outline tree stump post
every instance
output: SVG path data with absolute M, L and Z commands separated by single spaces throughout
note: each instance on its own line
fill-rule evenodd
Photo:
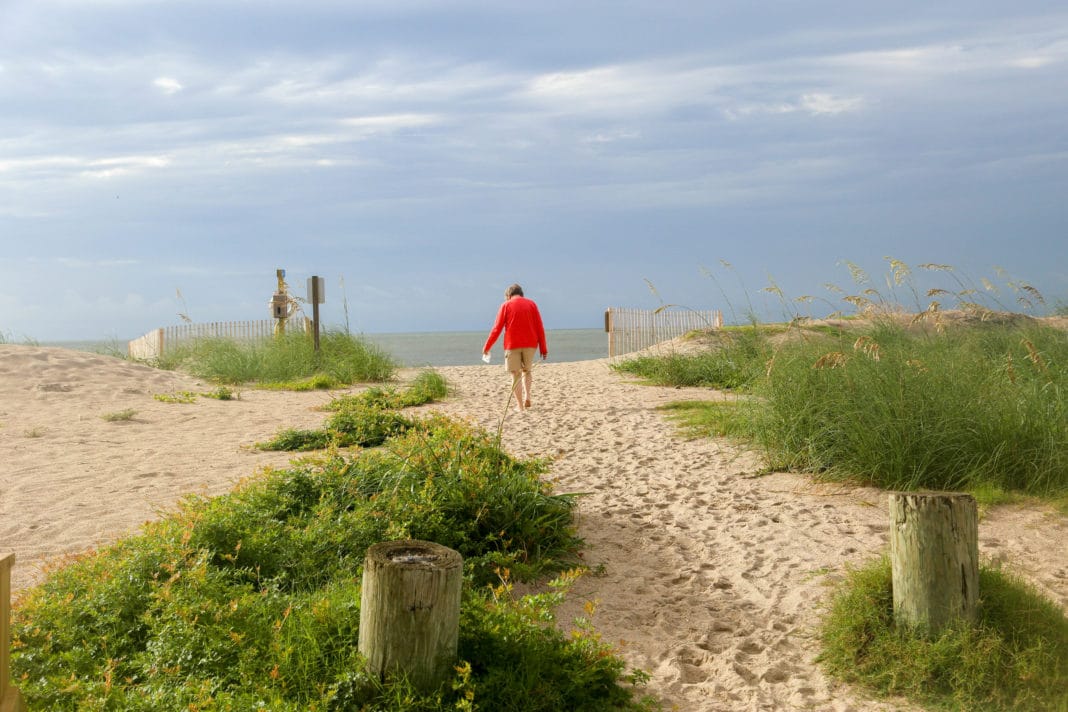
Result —
M 976 500 L 970 495 L 959 493 L 916 493 L 896 492 L 889 495 L 893 603 L 895 622 L 937 636 L 952 620 L 974 621 L 978 595 L 978 516 Z
M 448 678 L 457 656 L 462 570 L 462 557 L 456 551 L 432 542 L 413 540 L 377 543 L 367 550 L 363 576 L 358 649 L 368 662 L 368 670 L 381 678 L 388 674 L 404 674 L 418 690 L 432 691 Z

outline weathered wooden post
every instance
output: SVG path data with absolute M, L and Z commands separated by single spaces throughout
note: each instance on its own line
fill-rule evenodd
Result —
M 921 630 L 930 635 L 936 635 L 955 619 L 974 620 L 978 590 L 978 517 L 976 500 L 971 495 L 959 493 L 913 493 L 899 492 L 889 494 L 892 578 L 894 616 L 897 623 Z
M 614 330 L 612 308 L 605 309 L 604 317 L 605 331 L 608 335 L 608 355 L 610 358 L 615 356 L 615 347 Z
M 20 693 L 10 682 L 10 570 L 15 558 L 13 554 L 0 554 L 0 712 L 25 712 L 25 705 Z
M 456 551 L 432 542 L 413 540 L 377 543 L 368 549 L 364 566 L 358 648 L 367 661 L 370 673 L 383 677 L 387 674 L 404 674 L 418 690 L 432 691 L 448 678 L 457 656 L 462 570 L 462 557 Z

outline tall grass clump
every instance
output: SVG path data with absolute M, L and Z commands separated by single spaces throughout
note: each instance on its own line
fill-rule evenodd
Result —
M 377 346 L 357 336 L 328 330 L 320 337 L 320 350 L 316 353 L 312 340 L 305 334 L 290 333 L 262 342 L 241 342 L 229 339 L 207 338 L 184 344 L 160 359 L 162 368 L 184 370 L 198 377 L 225 384 L 239 384 L 253 382 L 264 384 L 297 382 L 314 378 L 322 388 L 362 382 L 382 382 L 394 376 L 397 364 L 393 358 Z
M 861 268 L 846 262 L 858 291 L 852 295 L 835 285 L 826 285 L 838 302 L 805 296 L 790 301 L 774 283 L 764 290 L 780 299 L 786 321 L 779 326 L 754 326 L 735 333 L 726 328 L 705 354 L 643 358 L 621 363 L 620 368 L 666 385 L 736 386 L 755 396 L 717 414 L 717 428 L 752 438 L 763 450 L 769 467 L 804 469 L 831 478 L 858 479 L 890 489 L 971 490 L 991 501 L 1013 491 L 1063 501 L 1068 490 L 1068 332 L 1025 314 L 1007 311 L 1000 301 L 1004 291 L 986 278 L 976 283 L 945 265 L 929 264 L 920 267 L 948 279 L 950 288 L 920 289 L 910 267 L 889 257 L 888 289 L 880 292 Z M 1046 306 L 1042 295 L 1028 283 L 1008 279 L 1005 288 L 1026 311 Z M 800 313 L 796 304 L 820 303 L 851 308 L 851 315 L 839 309 L 820 322 Z M 741 379 L 733 367 L 715 371 L 722 364 L 743 363 Z
M 559 591 L 518 598 L 509 592 L 509 579 L 565 570 L 576 559 L 578 544 L 573 523 L 574 497 L 554 494 L 540 477 L 547 465 L 539 460 L 519 460 L 500 450 L 489 434 L 438 416 L 379 448 L 352 458 L 333 456 L 285 470 L 269 471 L 222 498 L 188 498 L 175 513 L 145 527 L 142 533 L 72 561 L 23 596 L 14 613 L 12 671 L 32 710 L 269 710 L 273 712 L 365 710 L 650 710 L 652 703 L 635 700 L 630 682 L 641 682 L 642 674 L 627 674 L 620 659 L 585 625 L 568 634 L 552 624 Z M 357 651 L 361 571 L 365 552 L 373 543 L 402 538 L 431 539 L 460 552 L 466 560 L 459 657 L 452 679 L 432 694 L 419 694 L 400 679 L 377 680 L 367 672 Z M 574 573 L 557 581 L 565 590 Z
M 822 624 L 820 661 L 832 676 L 888 696 L 906 696 L 938 709 L 967 710 L 1015 710 L 1041 712 L 1066 712 L 1068 705 L 1068 620 L 1055 604 L 1050 603 L 1021 580 L 997 569 L 980 566 L 977 620 L 972 624 L 954 625 L 932 640 L 894 625 L 890 561 L 884 558 L 851 573 L 836 593 Z
M 759 379 L 772 352 L 765 328 L 755 324 L 749 326 L 738 327 L 718 332 L 719 343 L 704 352 L 692 353 L 644 354 L 624 359 L 614 365 L 615 370 L 635 375 L 657 385 L 709 387 L 723 389 L 748 389 Z
M 877 323 L 871 329 L 817 342 L 796 342 L 781 347 L 757 392 L 762 398 L 754 407 L 757 437 L 772 464 L 821 472 L 830 477 L 860 478 L 889 489 L 968 489 L 986 487 L 1052 497 L 1068 491 L 1068 333 L 1038 325 L 958 324 L 940 333 L 914 332 L 893 323 Z

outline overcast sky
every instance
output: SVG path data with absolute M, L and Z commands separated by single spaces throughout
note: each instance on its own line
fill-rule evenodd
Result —
M 299 294 L 312 273 L 327 279 L 323 321 L 341 326 L 346 303 L 352 330 L 367 332 L 488 329 L 506 285 L 518 281 L 539 304 L 549 328 L 597 327 L 607 306 L 656 307 L 661 301 L 699 308 L 780 308 L 764 289 L 772 279 L 788 297 L 832 297 L 825 284 L 886 291 L 887 255 L 915 267 L 921 296 L 928 283 L 921 262 L 953 265 L 938 286 L 991 283 L 1006 306 L 1016 306 L 1008 281 L 1032 284 L 1052 303 L 1068 299 L 1068 14 L 1062 1 L 741 2 L 649 0 L 594 1 L 266 0 L 0 0 L 0 330 L 9 340 L 124 339 L 179 322 L 179 311 L 199 322 L 266 318 L 279 267 Z M 870 272 L 871 285 L 854 286 L 846 260 Z

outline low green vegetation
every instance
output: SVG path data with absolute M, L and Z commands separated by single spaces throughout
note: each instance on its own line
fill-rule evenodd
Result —
M 172 393 L 168 393 L 154 394 L 154 399 L 161 402 L 187 404 L 196 402 L 198 395 L 202 397 L 218 400 L 227 401 L 240 399 L 240 394 L 226 386 L 221 386 L 211 391 L 198 393 L 191 391 L 179 391 Z
M 221 386 L 211 391 L 199 394 L 204 397 L 223 401 L 238 400 L 240 399 L 240 394 L 226 386 Z
M 240 342 L 228 339 L 200 339 L 181 346 L 160 359 L 160 367 L 173 370 L 179 369 L 213 382 L 232 385 L 255 382 L 262 387 L 276 386 L 301 390 L 339 387 L 361 382 L 380 382 L 390 379 L 398 366 L 391 356 L 370 342 L 350 334 L 329 330 L 321 335 L 319 351 L 315 351 L 312 340 L 300 333 L 289 334 L 263 342 Z
M 579 544 L 573 525 L 574 496 L 555 494 L 541 478 L 547 462 L 512 458 L 487 433 L 440 416 L 430 416 L 408 431 L 354 457 L 331 455 L 254 478 L 226 497 L 187 499 L 174 514 L 146 526 L 140 535 L 127 538 L 51 572 L 45 583 L 26 592 L 14 613 L 12 669 L 31 710 L 270 710 L 274 712 L 364 710 L 428 711 L 433 710 L 637 710 L 657 708 L 653 701 L 636 699 L 633 684 L 645 680 L 643 673 L 627 673 L 622 662 L 582 619 L 568 632 L 554 626 L 554 609 L 575 574 L 565 574 L 549 592 L 516 598 L 508 582 L 563 571 L 575 563 Z M 432 540 L 459 551 L 466 561 L 459 658 L 453 677 L 439 690 L 422 696 L 400 679 L 375 680 L 357 652 L 362 561 L 367 548 L 376 542 L 407 538 Z
M 256 446 L 264 450 L 301 451 L 316 450 L 331 447 L 373 447 L 416 426 L 417 422 L 398 413 L 394 409 L 423 405 L 439 400 L 447 394 L 447 385 L 444 378 L 435 371 L 425 370 L 419 374 L 408 387 L 402 390 L 373 387 L 357 394 L 338 396 L 323 408 L 332 413 L 322 429 L 285 429 L 269 440 Z
M 741 437 L 752 436 L 752 431 L 747 429 L 748 421 L 738 416 L 739 401 L 677 401 L 662 405 L 657 409 L 664 412 L 669 419 L 677 423 L 683 434 L 690 438 L 725 437 Z
M 1065 712 L 1068 704 L 1068 621 L 1058 607 L 1046 600 L 1025 583 L 996 569 L 980 567 L 978 618 L 974 625 L 961 625 L 950 628 L 932 640 L 899 628 L 893 622 L 890 560 L 882 559 L 851 573 L 834 598 L 823 625 L 821 661 L 831 675 L 849 682 L 861 684 L 886 696 L 906 696 L 940 710 L 1031 710 L 1035 712 Z
M 135 409 L 123 409 L 123 410 L 107 413 L 100 417 L 107 422 L 127 422 L 133 419 L 136 414 Z
M 386 439 L 405 432 L 414 426 L 413 421 L 394 411 L 363 405 L 351 405 L 333 414 L 322 429 L 285 429 L 270 440 L 257 444 L 258 449 L 276 451 L 302 451 L 323 449 L 329 447 L 373 447 L 382 444 Z
M 357 394 L 344 395 L 334 399 L 326 406 L 326 410 L 342 411 L 355 406 L 360 407 L 391 408 L 396 409 L 417 406 L 439 401 L 447 395 L 448 387 L 444 377 L 434 370 L 427 369 L 420 372 L 407 387 L 402 390 L 391 388 L 371 387 Z
M 158 401 L 167 403 L 186 404 L 194 403 L 198 395 L 191 391 L 178 391 L 173 393 L 164 393 L 154 394 L 153 398 Z

